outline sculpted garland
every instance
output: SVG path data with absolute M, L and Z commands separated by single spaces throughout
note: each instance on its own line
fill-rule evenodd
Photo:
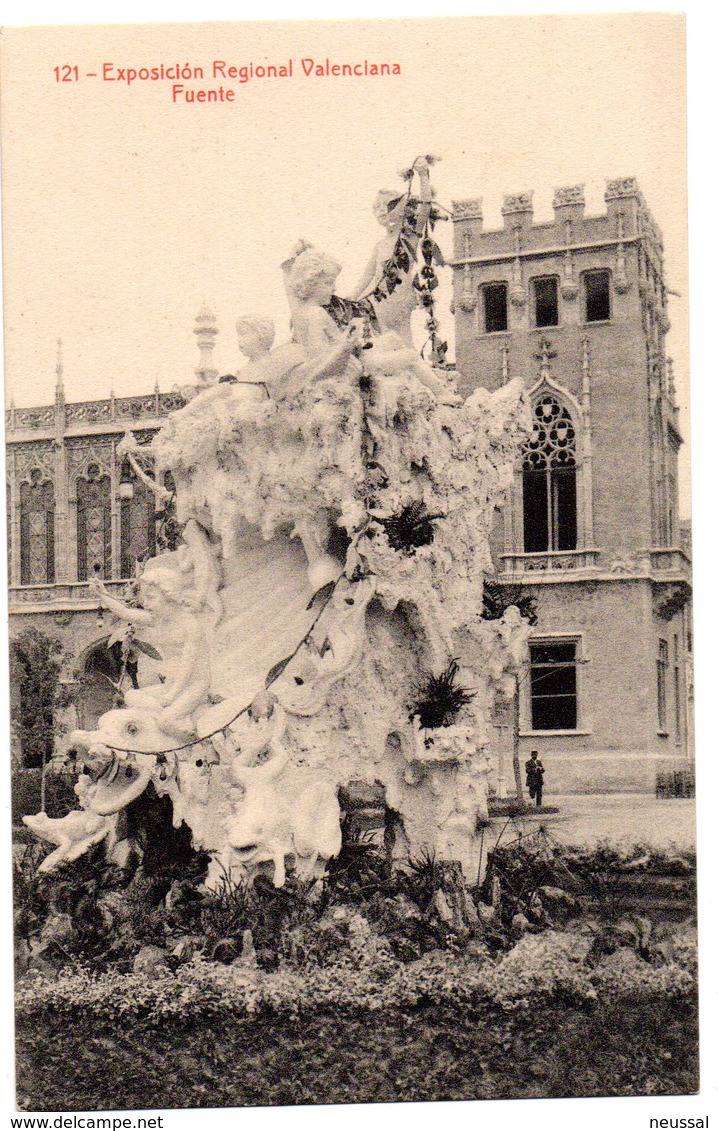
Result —
M 291 340 L 274 347 L 274 325 L 264 317 L 240 317 L 237 337 L 246 361 L 237 378 L 204 389 L 170 416 L 152 443 L 155 464 L 172 472 L 182 539 L 178 549 L 150 559 L 139 578 L 137 608 L 114 599 L 98 581 L 92 584 L 99 601 L 133 630 L 137 626 L 159 660 L 141 656 L 140 687 L 124 692 L 124 706 L 103 715 L 96 729 L 71 735 L 83 769 L 76 788 L 81 808 L 56 821 L 42 814 L 24 819 L 37 836 L 56 846 L 41 867 L 50 871 L 104 839 L 111 856 L 121 863 L 129 846 L 118 838 L 118 814 L 147 788 L 172 800 L 175 825 L 188 824 L 196 846 L 212 853 L 207 885 L 225 870 L 250 878 L 263 870 L 281 887 L 289 869 L 315 877 L 341 848 L 339 789 L 354 782 L 380 783 L 399 820 L 395 853 L 434 851 L 439 859 L 459 860 L 469 875 L 478 867 L 478 837 L 493 768 L 489 715 L 494 693 L 505 685 L 525 646 L 527 628 L 514 608 L 500 622 L 480 619 L 483 576 L 491 567 L 488 539 L 495 503 L 510 483 L 514 459 L 528 424 L 519 381 L 490 394 L 479 387 L 462 405 L 447 371 L 428 366 L 411 345 L 412 284 L 392 288 L 372 318 L 354 319 L 343 329 L 329 312 L 349 302 L 333 295 L 340 264 L 304 243 L 282 266 L 291 319 Z M 443 671 L 456 657 L 463 684 L 473 689 L 442 727 L 423 729 L 412 706 L 428 675 Z M 379 244 L 356 296 L 369 297 L 391 256 L 391 227 Z M 165 503 L 168 493 L 144 474 L 138 447 L 128 435 L 121 450 Z M 421 165 L 422 207 L 431 201 Z

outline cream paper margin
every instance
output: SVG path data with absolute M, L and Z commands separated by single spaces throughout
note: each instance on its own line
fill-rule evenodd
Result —
M 237 242 L 238 218 L 256 236 L 286 218 L 290 226 L 280 223 L 282 240 L 307 234 L 344 261 L 343 285 L 350 286 L 376 235 L 368 208 L 379 177 L 391 184 L 393 171 L 418 152 L 437 149 L 447 155 L 435 178 L 441 189 L 450 182 L 452 196 L 484 195 L 488 227 L 494 226 L 503 193 L 520 188 L 534 188 L 538 218 L 549 215 L 552 186 L 586 179 L 590 213 L 602 209 L 598 192 L 604 176 L 635 173 L 664 231 L 670 285 L 681 292 L 682 300 L 671 299 L 673 327 L 670 346 L 681 378 L 687 375 L 685 216 L 681 32 L 679 16 L 644 14 L 604 19 L 604 26 L 625 28 L 625 51 L 616 51 L 611 66 L 596 63 L 606 42 L 594 21 L 573 20 L 571 66 L 556 48 L 557 21 L 541 20 L 540 50 L 533 56 L 533 111 L 539 114 L 542 101 L 561 111 L 542 118 L 535 138 L 544 144 L 544 161 L 526 136 L 525 112 L 515 112 L 517 63 L 525 79 L 527 68 L 517 47 L 527 23 L 516 24 L 516 34 L 504 37 L 498 24 L 485 24 L 484 51 L 474 51 L 475 68 L 466 65 L 466 43 L 457 24 L 405 25 L 403 57 L 421 61 L 421 80 L 398 98 L 395 90 L 371 102 L 372 113 L 358 145 L 355 131 L 335 132 L 326 167 L 288 137 L 283 145 L 290 174 L 279 186 L 263 177 L 261 207 L 247 182 L 237 185 L 234 197 L 225 184 L 217 193 L 211 167 L 197 151 L 197 134 L 189 141 L 190 153 L 165 183 L 175 207 L 184 201 L 185 217 L 201 216 L 198 233 L 212 226 L 226 236 L 227 245 L 245 245 L 234 257 L 240 283 L 232 287 L 232 256 L 228 250 L 217 258 L 187 247 L 190 281 L 187 294 L 152 276 L 149 313 L 143 300 L 144 320 L 133 317 L 144 282 L 120 280 L 118 321 L 124 322 L 122 333 L 112 329 L 113 354 L 107 362 L 107 321 L 97 320 L 103 305 L 77 316 L 72 278 L 65 279 L 68 306 L 53 305 L 52 317 L 38 317 L 30 349 L 6 341 L 6 366 L 14 385 L 15 373 L 34 375 L 29 401 L 15 390 L 17 403 L 51 402 L 54 379 L 54 318 L 65 341 L 65 368 L 68 400 L 105 394 L 92 380 L 93 372 L 120 372 L 127 385 L 116 384 L 116 394 L 144 391 L 149 384 L 143 374 L 162 366 L 160 387 L 168 388 L 166 374 L 186 375 L 195 363 L 190 333 L 193 316 L 206 295 L 197 291 L 196 280 L 208 279 L 210 288 L 227 289 L 227 309 L 217 311 L 227 345 L 227 367 L 234 368 L 229 328 L 245 296 L 251 297 L 245 277 L 260 278 L 259 291 L 273 284 L 263 282 L 265 266 L 275 272 L 276 255 L 263 239 L 262 255 L 246 255 L 251 236 Z M 46 191 L 55 202 L 62 199 L 60 171 L 67 146 L 88 153 L 93 135 L 60 125 L 53 141 L 38 146 L 37 137 L 47 138 L 45 113 L 53 114 L 48 102 L 32 101 L 45 53 L 32 46 L 26 77 L 16 76 L 4 62 L 2 124 L 16 136 L 4 138 L 4 176 L 12 178 L 12 155 L 24 110 L 13 105 L 13 91 L 27 97 L 30 112 L 27 144 L 38 150 L 36 168 L 45 170 Z M 52 281 L 52 273 L 28 262 L 25 243 L 13 239 L 13 190 L 5 201 L 5 286 L 8 294 L 22 278 L 25 310 L 9 312 L 13 298 L 6 302 L 6 319 L 27 316 Z M 96 226 L 116 236 L 102 274 L 111 269 L 121 243 L 117 233 L 129 208 L 141 210 L 141 186 L 128 196 L 123 185 L 103 191 Z M 54 41 L 54 59 L 60 42 L 83 45 L 105 31 L 88 27 L 65 33 L 61 28 L 26 34 L 35 43 Z M 631 133 L 632 95 L 639 84 L 650 93 L 657 111 L 642 114 L 640 139 Z M 198 55 L 199 27 L 162 29 L 167 36 L 177 34 L 189 53 Z M 585 1119 L 593 1102 L 582 1100 L 547 1104 Z M 580 140 L 580 155 L 565 159 L 565 176 L 556 171 L 555 152 Z M 580 125 L 593 97 L 600 104 L 601 116 L 588 130 Z M 289 46 L 294 30 L 274 24 L 270 42 Z M 436 76 L 437 60 L 443 57 L 452 63 L 453 74 L 440 85 Z M 240 144 L 225 120 L 227 163 L 238 160 L 229 150 Z M 139 105 L 127 91 L 124 102 L 128 135 L 132 133 L 131 108 Z M 124 43 L 135 37 L 135 29 L 116 27 L 109 34 Z M 254 127 L 256 155 L 261 155 L 266 119 Z M 317 208 L 302 212 L 302 186 L 308 186 Z M 96 125 L 113 112 L 112 103 L 99 104 Z M 352 43 L 353 27 L 338 26 L 342 43 Z M 654 1101 L 651 1114 L 666 1114 L 666 1100 Z M 159 120 L 171 121 L 159 107 L 159 91 L 152 96 Z M 242 160 L 252 156 L 252 130 L 242 152 Z M 501 1104 L 503 1124 L 517 1104 Z M 296 230 L 300 217 L 313 225 L 311 232 Z M 35 232 L 30 242 L 50 240 L 50 232 Z M 476 161 L 477 131 L 482 134 L 482 160 Z M 536 1101 L 519 1106 L 536 1119 Z M 644 1105 L 650 1101 L 611 1101 L 612 1111 L 617 1104 Z M 680 403 L 687 403 L 686 380 L 679 387 Z M 681 487 L 685 506 L 687 476 L 684 462 Z M 326 33 L 312 25 L 314 43 Z M 481 107 L 473 103 L 477 85 L 481 88 Z M 194 187 L 194 196 L 182 184 L 185 175 Z M 474 1118 L 481 1118 L 487 1107 L 474 1108 Z M 32 215 L 22 216 L 26 236 Z M 97 267 L 97 256 L 89 245 L 92 266 Z M 187 243 L 187 226 L 176 238 Z M 399 1110 L 387 1108 L 388 1118 L 396 1118 Z M 159 148 L 154 157 L 161 165 L 164 152 Z M 607 166 L 605 156 L 607 150 L 616 155 Z M 388 28 L 372 25 L 369 34 Z M 355 1118 L 345 1108 L 340 1118 Z M 451 1105 L 451 1115 L 465 1105 Z M 230 1115 L 213 1112 L 215 1120 Z M 74 334 L 81 344 L 70 345 Z

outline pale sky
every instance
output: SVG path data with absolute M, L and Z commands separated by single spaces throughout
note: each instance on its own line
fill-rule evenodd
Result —
M 216 366 L 222 374 L 239 367 L 233 324 L 240 313 L 270 313 L 277 321 L 277 341 L 288 332 L 279 265 L 299 237 L 308 239 L 344 263 L 336 289 L 344 294 L 355 284 L 380 233 L 370 209 L 377 188 L 398 186 L 396 171 L 425 152 L 442 155 L 432 175 L 439 200 L 483 196 L 485 228 L 499 227 L 503 193 L 534 189 L 535 221 L 549 220 L 554 186 L 584 182 L 589 214 L 602 213 L 606 177 L 635 174 L 664 236 L 668 285 L 682 297 L 671 297 L 669 349 L 675 360 L 680 405 L 687 406 L 687 283 L 683 21 L 679 15 L 645 14 L 346 22 L 160 25 L 9 30 L 4 39 L 2 86 L 6 383 L 18 406 L 52 401 L 58 337 L 63 339 L 66 397 L 71 400 L 150 391 L 156 379 L 163 391 L 190 378 L 199 357 L 192 331 L 199 308 L 207 304 L 218 319 Z M 83 77 L 109 63 L 117 68 L 186 64 L 205 68 L 205 87 L 217 87 L 210 73 L 215 58 L 237 66 L 285 63 L 294 59 L 293 79 L 254 79 L 236 88 L 236 101 L 222 105 L 172 104 L 172 82 L 109 82 Z M 400 77 L 304 77 L 300 58 L 399 63 Z M 54 67 L 78 66 L 79 82 L 56 82 Z

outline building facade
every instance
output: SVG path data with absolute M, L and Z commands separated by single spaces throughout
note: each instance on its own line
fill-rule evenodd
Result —
M 480 200 L 454 202 L 454 302 L 456 325 L 456 365 L 467 393 L 478 384 L 494 390 L 517 375 L 524 380 L 532 406 L 533 430 L 517 459 L 513 491 L 498 515 L 493 547 L 498 579 L 534 597 L 538 614 L 526 666 L 519 679 L 519 749 L 522 763 L 537 748 L 547 768 L 547 791 L 652 791 L 661 778 L 692 766 L 692 700 L 689 546 L 678 517 L 677 456 L 681 441 L 671 362 L 666 356 L 667 298 L 661 235 L 633 178 L 608 181 L 605 215 L 586 216 L 582 185 L 556 190 L 553 223 L 534 224 L 531 192 L 504 197 L 502 229 L 484 232 Z
M 138 480 L 129 464 L 118 455 L 117 446 L 129 429 L 141 445 L 148 444 L 165 416 L 185 402 L 178 393 L 116 398 L 65 404 L 60 364 L 54 405 L 18 409 L 11 405 L 6 415 L 7 525 L 10 637 L 22 644 L 26 628 L 36 628 L 48 639 L 61 641 L 64 654 L 62 680 L 79 683 L 78 710 L 61 723 L 54 745 L 54 755 L 61 756 L 66 745 L 65 737 L 73 725 L 89 726 L 116 701 L 112 681 L 120 674 L 117 659 L 106 647 L 111 625 L 89 590 L 88 579 L 98 577 L 118 596 L 135 573 L 136 562 L 157 551 L 157 505 L 154 493 Z M 36 742 L 29 751 L 22 746 L 23 705 L 17 678 L 11 689 L 13 761 L 32 769 L 42 757 Z M 32 709 L 37 711 L 37 698 L 33 695 Z

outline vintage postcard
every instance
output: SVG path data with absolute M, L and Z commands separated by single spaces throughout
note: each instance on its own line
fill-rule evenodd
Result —
M 595 15 L 6 28 L 1 45 L 5 415 L 16 1018 L 16 1107 L 20 1112 L 127 1113 L 129 1128 L 199 1109 L 428 1101 L 651 1097 L 650 1126 L 709 1126 L 699 1100 L 691 518 L 688 443 L 687 219 L 684 18 L 666 12 Z

